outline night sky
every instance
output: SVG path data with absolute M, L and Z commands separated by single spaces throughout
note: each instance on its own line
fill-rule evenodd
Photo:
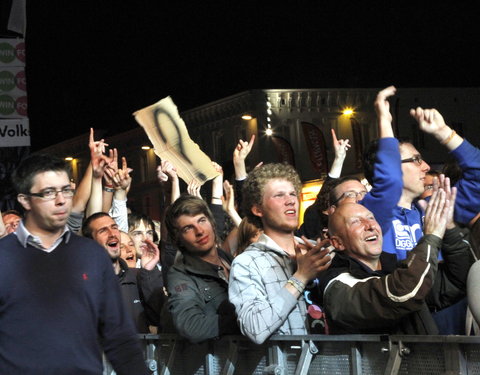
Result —
M 108 129 L 111 134 L 136 127 L 132 112 L 171 94 L 180 112 L 248 89 L 272 88 L 384 87 L 393 83 L 398 87 L 465 87 L 480 86 L 478 70 L 479 28 L 479 12 L 457 2 L 440 2 L 431 7 L 415 5 L 409 6 L 403 2 L 341 1 L 280 1 L 274 2 L 218 1 L 188 2 L 159 0 L 85 1 L 50 1 L 28 1 L 27 18 L 27 77 L 32 150 L 38 149 L 80 134 L 86 134 L 89 127 Z

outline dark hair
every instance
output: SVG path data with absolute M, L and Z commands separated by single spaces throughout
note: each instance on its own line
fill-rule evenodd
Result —
M 1 217 L 2 215 L 2 218 L 8 215 L 15 215 L 21 218 L 24 216 L 18 211 L 13 209 L 12 209 L 10 210 L 9 210 L 2 212 Z
M 364 175 L 370 185 L 373 185 L 373 179 L 374 165 L 376 160 L 376 156 L 378 152 L 379 139 L 373 139 L 367 146 L 364 153 L 363 158 L 363 168 Z M 406 144 L 413 144 L 410 139 L 405 137 L 400 137 L 402 138 L 398 138 L 399 146 Z
M 146 223 L 146 226 L 149 226 L 153 231 L 153 242 L 158 243 L 159 239 L 157 233 L 155 229 L 155 224 L 151 218 L 145 214 L 137 212 L 133 212 L 128 215 L 128 229 L 129 233 L 131 231 L 142 222 Z
M 165 215 L 165 225 L 172 243 L 176 244 L 181 251 L 185 250 L 182 245 L 178 236 L 179 232 L 177 225 L 177 220 L 181 215 L 195 216 L 201 214 L 206 216 L 213 228 L 216 238 L 216 243 L 218 238 L 216 231 L 216 225 L 215 220 L 206 202 L 202 199 L 191 195 L 186 194 L 181 196 L 171 205 L 168 208 Z
M 360 183 L 361 183 L 360 179 L 354 176 L 343 176 L 333 181 L 330 187 L 328 203 L 328 207 L 329 207 L 335 203 L 340 197 L 341 196 L 337 196 L 336 188 L 343 183 L 349 181 L 356 181 Z
M 435 177 L 439 177 L 441 173 L 441 172 L 438 171 L 433 169 L 430 169 L 430 170 L 426 172 L 426 175 L 434 176 Z
M 317 210 L 321 214 L 329 208 L 330 204 L 329 196 L 332 189 L 337 186 L 337 178 L 329 178 L 323 183 L 314 203 L 310 207 Z
M 93 237 L 92 230 L 90 226 L 91 223 L 95 220 L 99 218 L 107 216 L 110 217 L 110 215 L 104 212 L 98 212 L 91 215 L 87 218 L 83 222 L 81 230 L 84 237 L 92 239 Z
M 62 159 L 53 155 L 37 153 L 39 154 L 32 154 L 23 159 L 13 173 L 11 178 L 12 180 L 13 186 L 17 193 L 30 193 L 33 183 L 33 179 L 37 174 L 50 171 L 61 172 L 65 172 L 70 180 L 70 166 Z
M 153 221 L 150 217 L 145 214 L 137 212 L 133 212 L 128 215 L 128 223 L 129 231 L 131 230 L 138 225 L 142 221 L 146 223 L 153 229 L 155 229 L 155 226 Z
M 378 151 L 378 139 L 370 141 L 366 148 L 363 157 L 363 169 L 364 175 L 368 182 L 372 185 L 373 183 L 373 176 L 374 166 L 376 158 L 376 155 Z
M 451 156 L 449 156 L 443 167 L 443 172 L 445 176 L 450 178 L 450 182 L 451 186 L 454 186 L 459 180 L 463 178 L 463 172 L 460 166 L 456 160 Z

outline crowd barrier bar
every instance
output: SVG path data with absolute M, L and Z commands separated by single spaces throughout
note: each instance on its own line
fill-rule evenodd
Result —
M 139 335 L 143 346 L 146 363 L 154 375 L 181 375 L 185 374 L 206 375 L 231 375 L 235 374 L 282 375 L 331 374 L 346 375 L 445 374 L 452 375 L 457 374 L 461 375 L 480 374 L 480 336 L 464 336 L 366 335 L 338 335 L 273 336 L 262 345 L 253 344 L 248 338 L 241 336 L 227 336 L 219 340 L 213 340 L 200 344 L 192 344 L 177 335 L 163 334 L 161 335 Z M 115 374 L 108 362 L 104 361 L 104 375 L 111 375 Z

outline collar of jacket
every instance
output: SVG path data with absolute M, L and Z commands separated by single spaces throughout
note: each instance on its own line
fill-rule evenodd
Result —
M 346 272 L 350 273 L 353 276 L 360 279 L 373 276 L 381 276 L 392 273 L 397 267 L 397 258 L 395 254 L 391 254 L 384 252 L 381 253 L 380 258 L 380 262 L 382 266 L 382 271 L 374 271 L 369 268 L 359 261 L 347 255 L 340 251 L 337 251 L 329 268 L 321 274 L 318 280 L 319 282 L 319 288 L 320 294 L 323 298 L 323 292 L 330 281 L 339 275 Z
M 174 267 L 180 268 L 184 268 L 188 273 L 196 274 L 213 277 L 221 279 L 218 273 L 218 267 L 215 265 L 208 262 L 204 261 L 199 257 L 191 254 L 184 250 L 178 257 L 175 262 Z M 218 253 L 220 257 L 228 262 L 228 264 L 232 264 L 233 257 L 219 248 L 217 248 Z
M 130 283 L 136 284 L 136 277 L 137 269 L 133 269 L 128 267 L 128 265 L 125 260 L 121 259 L 123 258 L 118 258 L 118 259 L 120 266 L 120 272 L 117 276 L 119 280 L 119 282 L 123 284 Z
M 262 233 L 257 241 L 257 242 L 251 244 L 244 250 L 246 251 L 253 250 L 257 250 L 267 252 L 274 252 L 279 255 L 286 258 L 290 259 L 289 254 L 283 249 L 272 239 L 264 233 Z M 302 238 L 296 237 L 292 237 L 292 241 L 294 239 L 298 242 L 303 242 Z M 316 241 L 312 241 L 312 244 L 316 244 Z
M 330 268 L 334 269 L 336 268 L 340 268 L 344 269 L 342 272 L 346 269 L 349 273 L 355 277 L 360 278 L 368 277 L 373 276 L 381 276 L 389 274 L 393 272 L 397 267 L 397 258 L 395 254 L 385 253 L 387 252 L 382 252 L 380 256 L 380 262 L 382 269 L 378 271 L 373 270 L 360 261 L 347 255 L 342 252 L 337 252 L 333 260 Z

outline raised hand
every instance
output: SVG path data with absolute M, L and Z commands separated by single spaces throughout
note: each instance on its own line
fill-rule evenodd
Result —
M 113 182 L 114 188 L 117 190 L 121 189 L 127 191 L 127 193 L 130 188 L 132 179 L 130 175 L 132 169 L 128 167 L 126 158 L 122 156 L 122 168 L 117 170 L 116 174 L 111 175 Z M 112 171 L 109 167 L 108 173 L 112 173 Z
M 89 143 L 90 155 L 91 159 L 92 171 L 94 178 L 101 178 L 104 174 L 105 169 L 109 162 L 109 158 L 104 155 L 105 151 L 105 146 L 109 146 L 104 141 L 104 139 L 97 141 L 94 140 L 94 132 L 93 128 L 90 128 Z
M 94 138 L 94 132 L 93 128 L 90 128 L 89 145 L 91 160 L 92 160 L 99 157 L 105 153 L 105 146 L 109 146 L 104 142 L 104 138 L 99 141 L 95 141 Z
M 223 184 L 224 193 L 226 193 L 222 197 L 222 201 L 223 209 L 227 212 L 236 210 L 235 209 L 234 193 L 234 189 L 233 187 L 229 182 L 228 180 L 225 180 Z
M 237 145 L 234 150 L 233 156 L 234 164 L 236 160 L 237 161 L 243 160 L 244 161 L 252 149 L 255 139 L 255 135 L 252 135 L 250 141 L 248 142 L 244 141 L 240 139 Z
M 246 171 L 245 160 L 248 155 L 252 149 L 255 139 L 255 135 L 252 136 L 249 142 L 244 141 L 240 139 L 237 145 L 234 150 L 233 155 L 233 161 L 235 172 L 235 179 L 240 180 L 246 178 L 247 174 Z
M 297 270 L 294 276 L 305 284 L 314 279 L 323 271 L 327 269 L 330 265 L 331 259 L 328 248 L 330 242 L 328 239 L 318 242 L 314 245 L 304 237 L 302 237 L 304 243 L 302 244 L 297 243 L 295 247 L 297 267 Z
M 433 134 L 444 131 L 448 127 L 445 122 L 442 115 L 435 109 L 424 109 L 420 107 L 415 108 L 417 109 L 411 109 L 410 114 L 418 123 L 421 130 L 429 134 Z
M 433 192 L 437 192 L 441 190 L 445 191 L 445 199 L 451 202 L 448 210 L 446 218 L 447 220 L 446 229 L 451 229 L 455 227 L 454 216 L 454 204 L 456 197 L 457 191 L 455 187 L 451 187 L 450 182 L 450 178 L 445 176 L 446 175 L 442 174 L 438 178 L 434 176 L 433 183 Z M 422 208 L 426 212 L 428 205 L 425 200 L 419 200 L 418 203 Z
M 158 246 L 154 242 L 149 239 L 145 239 L 144 241 L 146 245 L 142 250 L 141 264 L 142 268 L 150 271 L 154 269 L 159 262 L 160 258 L 160 252 Z
M 392 126 L 392 116 L 390 112 L 390 104 L 388 98 L 392 96 L 396 93 L 396 89 L 394 86 L 390 86 L 378 92 L 376 99 L 374 103 L 375 110 L 377 115 L 379 128 L 380 137 L 394 137 Z
M 344 159 L 348 150 L 351 146 L 348 139 L 342 139 L 338 140 L 334 129 L 331 129 L 331 132 L 333 141 L 333 145 L 335 153 L 335 158 L 342 158 Z
M 230 184 L 228 180 L 225 180 L 223 184 L 224 191 L 225 195 L 221 197 L 224 211 L 227 213 L 237 227 L 239 226 L 242 220 L 235 207 L 235 203 L 234 190 L 233 186 Z
M 440 187 L 439 181 L 435 176 L 434 183 L 433 193 L 426 207 L 424 222 L 424 234 L 433 234 L 441 238 L 442 238 L 448 225 L 453 223 L 453 214 L 456 195 L 456 187 L 450 188 L 450 184 L 449 179 L 443 179 L 442 183 L 443 187 Z
M 187 190 L 188 194 L 198 197 L 202 199 L 203 199 L 200 193 L 201 184 L 196 180 L 194 178 L 187 186 Z
M 160 165 L 157 168 L 157 176 L 160 182 L 163 182 L 168 181 L 168 178 L 174 179 L 178 177 L 177 175 L 177 171 L 173 164 L 171 163 L 167 160 L 162 160 Z

